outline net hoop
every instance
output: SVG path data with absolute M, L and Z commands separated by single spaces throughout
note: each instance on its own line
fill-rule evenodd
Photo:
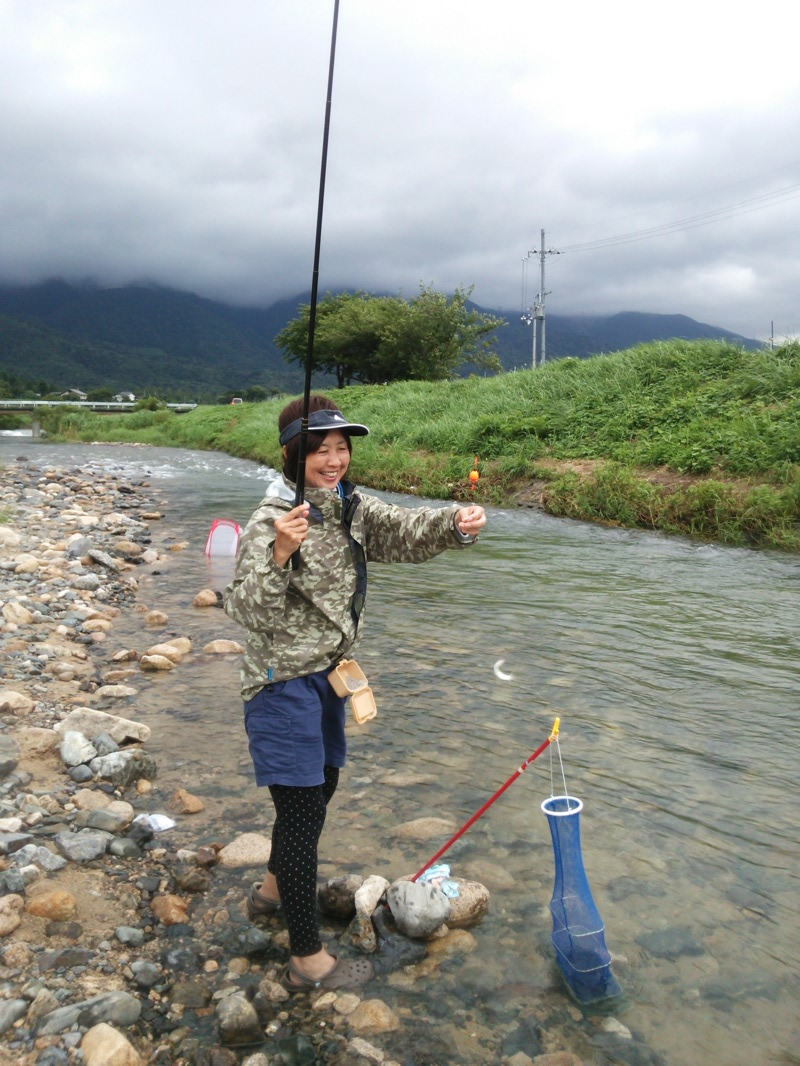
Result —
M 550 797 L 541 803 L 541 810 L 548 816 L 563 817 L 578 814 L 583 808 L 583 801 L 573 796 L 565 795 L 560 795 Z M 561 801 L 566 801 L 566 809 L 562 810 L 555 809 L 551 809 L 550 805 Z

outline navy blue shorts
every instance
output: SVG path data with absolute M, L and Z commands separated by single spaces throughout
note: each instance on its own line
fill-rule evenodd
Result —
M 337 696 L 327 680 L 329 669 L 287 681 L 268 684 L 244 705 L 245 726 L 257 785 L 264 786 L 277 784 L 306 787 L 324 784 L 324 765 L 341 768 L 345 765 L 346 748 L 345 731 L 345 698 Z

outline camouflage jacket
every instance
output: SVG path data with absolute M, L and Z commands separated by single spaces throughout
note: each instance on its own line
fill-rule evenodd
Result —
M 279 567 L 273 559 L 274 521 L 294 507 L 294 488 L 281 477 L 270 484 L 265 498 L 253 514 L 241 537 L 234 579 L 223 593 L 226 613 L 248 630 L 242 666 L 242 699 L 249 700 L 269 681 L 281 681 L 325 669 L 351 654 L 358 637 L 365 591 L 366 562 L 423 562 L 449 548 L 466 547 L 477 538 L 463 536 L 454 525 L 456 508 L 402 508 L 357 492 L 351 483 L 343 483 L 344 498 L 326 489 L 308 489 L 305 495 L 310 507 L 308 535 L 301 548 L 301 568 Z M 341 518 L 350 505 L 350 535 Z

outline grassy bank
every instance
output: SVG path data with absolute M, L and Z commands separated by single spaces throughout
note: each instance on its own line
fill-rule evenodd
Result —
M 367 486 L 440 498 L 465 498 L 470 494 L 469 471 L 478 455 L 481 476 L 474 497 L 498 505 L 535 501 L 556 515 L 697 536 L 726 543 L 800 550 L 800 344 L 795 342 L 775 351 L 749 352 L 726 343 L 673 341 L 650 344 L 588 360 L 562 359 L 538 370 L 442 383 L 403 382 L 387 386 L 358 386 L 334 392 L 347 416 L 371 426 L 371 436 L 357 442 L 353 466 L 354 479 Z M 113 417 L 53 412 L 47 428 L 52 436 L 84 440 L 129 441 L 221 451 L 279 467 L 276 422 L 284 397 L 261 404 L 199 408 L 187 415 L 144 411 Z

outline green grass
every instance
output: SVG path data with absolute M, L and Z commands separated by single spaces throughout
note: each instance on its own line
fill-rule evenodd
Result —
M 800 346 L 796 341 L 774 351 L 748 351 L 721 341 L 675 341 L 650 344 L 589 360 L 563 359 L 535 370 L 441 383 L 410 382 L 332 390 L 348 418 L 370 425 L 371 435 L 356 442 L 352 476 L 368 486 L 441 498 L 468 498 L 468 473 L 477 454 L 481 476 L 475 498 L 503 505 L 524 483 L 540 477 L 548 481 L 543 503 L 552 513 L 616 524 L 658 529 L 733 543 L 798 550 L 800 543 Z M 49 432 L 74 439 L 132 441 L 219 451 L 280 466 L 276 420 L 287 396 L 257 404 L 198 408 L 187 415 L 141 411 L 113 418 L 74 412 L 52 420 Z M 687 477 L 687 483 L 666 485 L 652 482 L 656 469 Z M 565 467 L 576 460 L 592 467 L 579 475 Z

